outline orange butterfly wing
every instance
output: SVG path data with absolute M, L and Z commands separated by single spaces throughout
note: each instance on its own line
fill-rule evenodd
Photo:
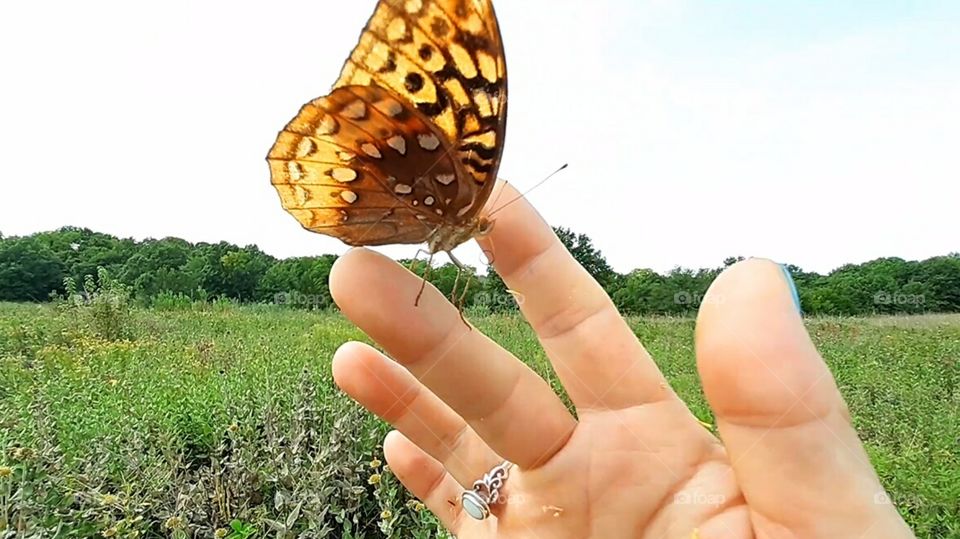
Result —
M 351 245 L 429 242 L 432 252 L 450 249 L 476 233 L 482 224 L 478 214 L 492 191 L 502 153 L 507 104 L 506 67 L 498 24 L 490 0 L 380 0 L 330 95 L 308 102 L 280 134 L 268 157 L 272 180 L 284 207 L 307 229 L 336 237 Z

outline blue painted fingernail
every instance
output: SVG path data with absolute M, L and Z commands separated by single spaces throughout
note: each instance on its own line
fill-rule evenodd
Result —
M 780 267 L 789 287 L 794 304 L 798 312 L 802 314 L 802 310 L 798 291 L 795 283 L 790 271 L 786 265 L 781 264 Z

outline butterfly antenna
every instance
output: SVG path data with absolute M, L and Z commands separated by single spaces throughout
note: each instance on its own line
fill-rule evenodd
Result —
M 503 194 L 506 187 L 510 182 L 507 180 L 502 180 L 502 184 L 500 189 L 497 195 L 489 205 L 492 207 L 496 207 L 496 204 L 499 200 Z
M 528 195 L 532 191 L 537 188 L 568 167 L 568 164 L 564 164 L 559 168 L 522 194 L 511 200 L 502 206 L 492 211 L 487 217 L 488 219 L 498 212 Z

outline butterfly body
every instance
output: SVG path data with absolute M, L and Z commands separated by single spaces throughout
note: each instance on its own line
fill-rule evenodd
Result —
M 457 246 L 471 239 L 484 236 L 492 227 L 493 221 L 488 220 L 484 217 L 478 217 L 464 224 L 438 228 L 428 239 L 428 251 L 432 254 L 451 251 Z
M 399 243 L 426 243 L 430 253 L 448 251 L 489 229 L 491 223 L 480 215 L 494 185 L 502 151 L 506 116 L 506 68 L 498 25 L 490 0 L 380 0 L 331 93 L 305 104 L 281 132 L 268 156 L 272 180 L 284 208 L 309 230 L 336 237 L 350 245 L 379 245 Z

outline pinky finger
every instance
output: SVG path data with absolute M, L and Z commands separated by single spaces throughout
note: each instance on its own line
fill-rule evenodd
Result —
M 386 437 L 383 445 L 385 458 L 392 471 L 408 491 L 421 501 L 454 536 L 458 533 L 462 514 L 459 497 L 463 487 L 453 478 L 439 462 L 429 455 L 398 431 L 391 431 Z

